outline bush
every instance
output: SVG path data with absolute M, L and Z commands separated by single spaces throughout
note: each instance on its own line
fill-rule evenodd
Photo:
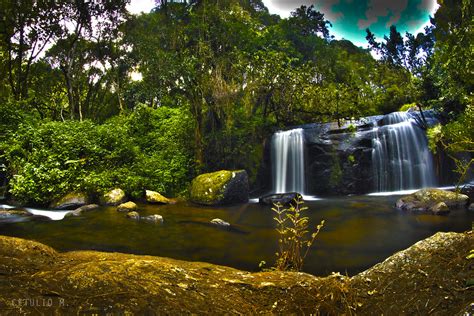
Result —
M 474 164 L 474 158 L 472 158 L 474 153 L 474 104 L 472 103 L 467 106 L 463 113 L 458 116 L 457 119 L 443 126 L 441 125 L 436 125 L 428 130 L 428 136 L 430 149 L 435 153 L 439 147 L 446 152 L 451 159 L 455 162 L 456 166 L 455 172 L 459 173 L 459 183 L 463 183 L 465 181 L 472 171 L 472 167 Z
M 292 202 L 288 209 L 283 208 L 278 202 L 272 210 L 278 215 L 274 219 L 277 223 L 277 230 L 279 234 L 279 250 L 275 266 L 276 269 L 282 271 L 301 271 L 304 261 L 309 250 L 320 230 L 324 224 L 324 220 L 319 224 L 309 238 L 307 238 L 308 230 L 308 217 L 302 216 L 302 212 L 306 210 L 302 197 L 299 194 Z
M 189 116 L 181 110 L 166 108 L 153 109 L 140 109 L 128 116 L 115 117 L 101 125 L 88 121 L 49 122 L 36 124 L 20 125 L 16 132 L 10 134 L 6 142 L 1 145 L 10 175 L 10 193 L 21 202 L 44 205 L 68 192 L 79 190 L 94 194 L 98 194 L 118 186 L 136 198 L 141 197 L 145 189 L 157 190 L 169 195 L 183 191 L 192 175 L 192 152 L 187 131 L 189 125 Z

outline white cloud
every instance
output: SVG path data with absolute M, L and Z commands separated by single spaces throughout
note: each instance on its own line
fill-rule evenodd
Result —
M 151 11 L 155 6 L 155 1 L 153 0 L 131 0 L 130 4 L 127 5 L 127 7 L 128 11 L 134 14 L 147 13 Z
M 278 14 L 282 17 L 288 17 L 290 14 L 290 12 L 303 5 L 307 6 L 314 5 L 317 10 L 325 14 L 325 18 L 326 18 L 332 22 L 335 22 L 343 16 L 342 12 L 333 12 L 333 6 L 341 2 L 338 0 L 328 0 L 324 1 L 306 0 L 301 0 L 297 1 L 291 0 L 263 0 L 263 2 L 270 12 L 274 14 Z
M 380 17 L 391 17 L 387 23 L 387 27 L 398 22 L 401 16 L 401 13 L 407 8 L 408 0 L 398 0 L 394 1 L 384 0 L 369 0 L 367 9 L 366 14 L 366 19 L 360 19 L 358 22 L 359 29 L 364 29 L 372 25 L 377 22 Z
M 277 10 L 292 11 L 302 5 L 309 6 L 314 3 L 314 1 L 308 0 L 301 0 L 297 1 L 287 0 L 263 0 L 263 2 L 267 7 L 270 11 L 270 7 L 277 9 Z
M 340 0 L 328 0 L 326 1 L 320 1 L 323 3 L 319 5 L 318 4 L 316 5 L 319 10 L 326 15 L 326 16 L 331 22 L 335 22 L 344 16 L 342 12 L 334 12 L 333 10 L 333 6 L 340 3 Z
M 428 11 L 430 15 L 434 15 L 439 6 L 436 0 L 421 0 L 420 4 L 416 7 L 419 9 Z

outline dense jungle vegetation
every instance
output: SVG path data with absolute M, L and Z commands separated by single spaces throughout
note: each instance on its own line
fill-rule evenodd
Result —
M 9 192 L 20 202 L 43 204 L 69 191 L 82 190 L 97 194 L 118 185 L 134 197 L 139 197 L 146 187 L 170 195 L 185 194 L 189 182 L 197 173 L 222 169 L 246 169 L 255 184 L 265 142 L 275 129 L 311 122 L 336 121 L 395 111 L 412 106 L 438 109 L 445 117 L 444 125 L 430 132 L 432 143 L 453 153 L 474 151 L 474 83 L 473 0 L 442 0 L 429 28 L 419 34 L 400 34 L 393 25 L 387 38 L 378 39 L 367 29 L 367 40 L 371 49 L 362 49 L 345 40 L 335 40 L 330 33 L 330 22 L 311 6 L 296 8 L 287 20 L 270 14 L 261 0 L 159 1 L 155 9 L 148 14 L 130 15 L 126 9 L 127 0 L 93 1 L 6 1 L 0 2 L 0 164 L 4 164 L 9 180 Z M 371 50 L 381 57 L 374 60 Z

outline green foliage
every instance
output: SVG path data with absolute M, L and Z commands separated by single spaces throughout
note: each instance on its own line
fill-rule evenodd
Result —
M 273 210 L 276 214 L 275 220 L 277 224 L 277 231 L 279 235 L 279 250 L 277 253 L 277 259 L 275 265 L 275 269 L 282 271 L 301 271 L 306 257 L 310 248 L 314 242 L 320 230 L 324 224 L 324 219 L 320 224 L 316 226 L 315 230 L 308 238 L 308 217 L 302 216 L 302 212 L 306 210 L 302 197 L 299 194 L 293 201 L 288 209 L 282 207 L 280 203 L 274 204 Z
M 400 107 L 398 111 L 403 112 L 405 112 L 413 108 L 416 108 L 417 107 L 416 103 L 407 103 L 409 104 L 405 104 Z
M 90 121 L 45 122 L 34 125 L 22 124 L 16 132 L 11 134 L 7 143 L 2 145 L 11 179 L 10 184 L 10 193 L 17 199 L 26 203 L 45 204 L 68 192 L 79 190 L 96 194 L 119 186 L 134 197 L 142 197 L 144 189 L 156 190 L 168 194 L 174 194 L 183 191 L 192 173 L 192 163 L 186 129 L 189 124 L 189 117 L 179 109 L 160 108 L 155 110 L 147 109 L 139 109 L 130 116 L 118 116 L 101 125 L 94 124 Z
M 444 126 L 438 125 L 428 130 L 429 145 L 431 150 L 434 152 L 439 148 L 443 150 L 453 159 L 456 164 L 456 171 L 460 176 L 459 183 L 463 183 L 474 163 L 472 156 L 474 152 L 474 106 L 471 100 L 471 104 L 467 106 L 464 112 L 455 120 L 449 123 Z M 457 155 L 461 153 L 466 155 Z
M 4 29 L 0 37 L 0 69 L 4 75 L 0 79 L 0 139 L 13 179 L 11 191 L 25 199 L 42 203 L 64 191 L 75 188 L 94 191 L 120 184 L 136 197 L 144 187 L 175 193 L 181 191 L 194 170 L 247 169 L 252 183 L 256 182 L 264 144 L 273 129 L 313 122 L 343 121 L 363 116 L 392 112 L 415 102 L 433 105 L 455 119 L 471 104 L 473 91 L 472 70 L 473 53 L 472 0 L 443 0 L 434 18 L 434 25 L 423 34 L 402 36 L 393 25 L 390 34 L 379 43 L 369 30 L 367 38 L 373 50 L 381 54 L 381 60 L 375 60 L 368 50 L 360 48 L 348 41 L 329 39 L 328 27 L 331 23 L 312 6 L 297 8 L 287 20 L 269 14 L 260 1 L 161 1 L 153 12 L 132 17 L 126 13 L 126 0 L 81 3 L 68 1 L 38 2 L 27 0 L 18 4 L 13 1 L 1 2 L 0 7 Z M 441 130 L 439 139 L 454 140 L 448 151 L 465 151 L 465 141 L 457 141 L 458 134 L 465 140 L 469 129 L 462 130 L 452 125 Z M 331 184 L 339 183 L 342 173 L 340 163 L 336 160 L 331 171 Z M 84 124 L 47 122 L 64 119 L 93 121 Z M 63 138 L 72 143 L 84 136 L 88 141 L 77 141 L 78 150 L 62 143 Z M 141 73 L 143 80 L 133 81 L 129 77 L 134 70 Z M 55 149 L 46 147 L 48 132 L 55 145 Z M 33 149 L 21 141 L 21 136 L 32 142 Z
M 341 181 L 342 179 L 342 170 L 339 158 L 335 152 L 331 153 L 332 158 L 332 162 L 330 174 L 329 185 L 331 187 L 337 187 Z
M 444 0 L 436 13 L 434 19 L 434 23 L 436 27 L 433 32 L 436 39 L 435 45 L 428 76 L 432 80 L 433 86 L 440 92 L 435 103 L 437 107 L 453 115 L 461 113 L 468 104 L 472 104 L 472 94 L 474 91 L 474 82 L 472 74 L 474 55 L 474 24 L 472 19 L 474 8 L 472 0 L 452 1 L 454 0 Z
M 350 155 L 347 157 L 347 161 L 351 164 L 354 164 L 356 160 L 354 155 L 350 154 L 352 155 Z

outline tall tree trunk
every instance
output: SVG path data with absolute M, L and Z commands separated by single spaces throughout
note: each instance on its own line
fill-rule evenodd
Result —
M 193 100 L 192 108 L 195 119 L 194 139 L 195 149 L 195 159 L 198 170 L 202 169 L 204 165 L 203 143 L 202 136 L 202 130 L 203 120 L 201 110 L 202 112 L 202 100 L 199 100 L 199 97 Z

